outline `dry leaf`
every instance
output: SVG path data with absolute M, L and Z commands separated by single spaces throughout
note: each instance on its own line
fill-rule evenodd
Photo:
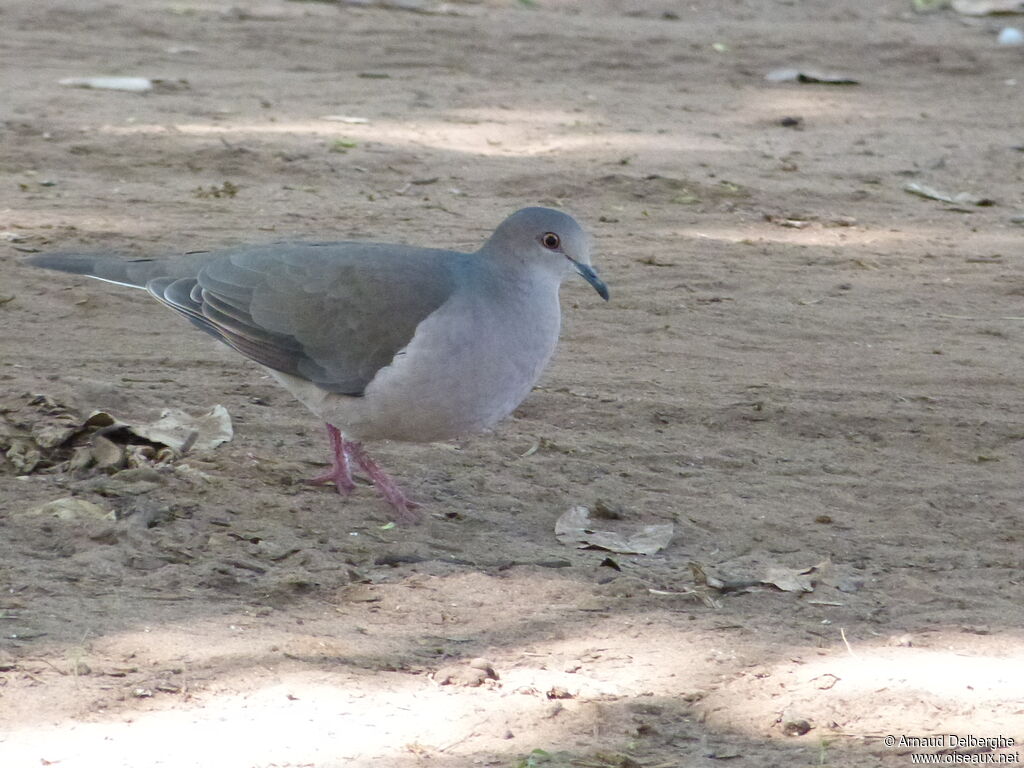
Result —
M 635 532 L 622 534 L 612 531 L 602 531 L 594 529 L 589 509 L 584 506 L 574 506 L 561 516 L 555 523 L 555 534 L 561 543 L 579 548 L 587 548 L 602 549 L 622 554 L 654 554 L 669 545 L 674 532 L 674 526 L 670 524 L 659 524 L 644 526 Z
M 813 84 L 842 85 L 859 85 L 858 81 L 846 75 L 834 73 L 824 73 L 816 71 L 791 68 L 783 68 L 770 71 L 764 78 L 770 82 L 793 82 Z
M 59 80 L 59 85 L 91 89 L 128 91 L 133 92 L 144 92 L 153 89 L 153 81 L 147 78 L 139 77 L 73 77 Z
M 772 585 L 784 591 L 791 592 L 813 592 L 814 586 L 807 569 L 801 570 L 795 570 L 782 567 L 771 567 L 761 579 L 761 583 Z
M 953 0 L 952 7 L 956 12 L 963 15 L 978 16 L 1004 14 L 1019 14 L 1024 13 L 1024 0 Z
M 28 474 L 43 468 L 57 467 L 62 471 L 75 471 L 95 466 L 101 469 L 114 469 L 126 466 L 142 466 L 175 460 L 190 449 L 206 451 L 232 439 L 233 431 L 230 416 L 223 406 L 217 405 L 205 414 L 194 416 L 177 409 L 166 409 L 156 421 L 130 424 L 105 411 L 95 411 L 86 418 L 78 411 L 44 394 L 28 393 L 0 403 L 0 464 L 8 463 L 19 474 Z
M 110 468 L 122 466 L 125 460 L 125 454 L 124 447 L 117 444 L 113 441 L 101 435 L 96 435 L 93 437 L 91 453 L 96 466 L 100 468 Z
M 990 206 L 996 204 L 992 199 L 978 196 L 965 192 L 958 193 L 954 195 L 916 182 L 910 182 L 904 186 L 904 191 L 926 198 L 959 205 Z
M 226 409 L 221 405 L 215 405 L 210 411 L 199 416 L 193 416 L 179 409 L 166 409 L 157 421 L 146 424 L 124 424 L 125 428 L 134 434 L 148 441 L 165 445 L 182 454 L 190 450 L 206 451 L 231 440 L 234 435 L 230 417 Z
M 49 502 L 33 509 L 27 513 L 32 516 L 51 517 L 64 521 L 82 521 L 95 520 L 112 521 L 116 519 L 114 512 L 106 510 L 98 505 L 82 499 L 71 497 L 66 497 Z

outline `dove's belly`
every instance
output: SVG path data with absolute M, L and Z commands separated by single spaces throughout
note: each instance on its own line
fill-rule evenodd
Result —
M 449 439 L 486 430 L 511 413 L 526 398 L 552 356 L 559 335 L 560 315 L 556 286 L 539 309 L 535 293 L 530 300 L 530 310 L 516 311 L 517 296 L 513 296 L 504 311 L 496 312 L 494 306 L 469 308 L 452 303 L 441 308 L 422 323 L 409 345 L 397 355 L 391 365 L 381 369 L 360 398 L 325 392 L 307 381 L 274 371 L 269 372 L 320 418 L 338 428 L 350 439 L 428 442 Z M 467 315 L 477 319 L 474 323 L 464 322 Z

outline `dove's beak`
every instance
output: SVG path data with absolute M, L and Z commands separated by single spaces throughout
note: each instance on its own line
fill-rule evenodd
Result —
M 595 290 L 605 301 L 609 301 L 609 292 L 607 286 L 598 276 L 592 267 L 579 261 L 569 258 L 579 273 Z

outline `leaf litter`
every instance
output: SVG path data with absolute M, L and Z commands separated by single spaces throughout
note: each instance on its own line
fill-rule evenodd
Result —
M 18 475 L 53 468 L 62 471 L 74 471 L 94 467 L 98 469 L 116 469 L 126 466 L 137 467 L 170 462 L 191 451 L 208 451 L 234 438 L 230 415 L 221 404 L 196 417 L 180 409 L 166 409 L 153 421 L 126 421 L 107 411 L 97 410 L 84 417 L 79 411 L 45 394 L 29 394 L 0 403 L 0 469 L 8 463 Z
M 766 73 L 765 79 L 770 82 L 795 82 L 803 84 L 847 85 L 860 85 L 859 81 L 848 75 L 839 73 L 827 73 L 818 71 L 793 68 L 779 68 Z
M 858 591 L 864 585 L 864 579 L 854 573 L 852 568 L 835 564 L 828 558 L 808 567 L 794 567 L 780 563 L 762 554 L 754 553 L 740 559 L 710 567 L 700 563 L 690 562 L 689 567 L 696 583 L 722 592 L 739 592 L 761 587 L 771 587 L 785 592 L 811 593 L 821 586 L 831 587 L 840 592 L 849 593 Z M 839 604 L 834 602 L 816 601 L 820 604 Z
M 953 194 L 916 182 L 910 182 L 904 186 L 904 191 L 927 199 L 931 199 L 956 205 L 970 205 L 982 207 L 995 206 L 995 201 L 990 198 L 976 195 L 966 192 Z
M 962 15 L 974 16 L 1024 14 L 1024 0 L 952 0 L 951 5 L 954 11 Z
M 654 554 L 668 546 L 674 534 L 674 525 L 670 523 L 647 525 L 631 532 L 619 532 L 608 530 L 598 530 L 595 526 L 591 511 L 587 506 L 575 505 L 559 517 L 555 524 L 555 535 L 562 544 L 582 549 L 599 549 L 624 554 L 636 554 L 647 555 Z M 607 525 L 609 517 L 605 516 L 602 521 L 602 525 Z

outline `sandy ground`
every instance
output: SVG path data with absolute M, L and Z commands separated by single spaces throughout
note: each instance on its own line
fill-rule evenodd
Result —
M 0 7 L 0 189 L 0 440 L 50 425 L 56 404 L 148 421 L 170 406 L 198 413 L 222 403 L 235 421 L 231 443 L 135 474 L 0 463 L 0 766 L 254 768 L 268 766 L 904 766 L 919 753 L 957 749 L 970 760 L 1019 758 L 1024 737 L 1024 408 L 1022 227 L 1024 49 L 995 45 L 1002 19 L 913 13 L 903 0 L 629 2 L 608 0 L 450 2 L 436 13 L 291 2 L 5 0 Z M 137 292 L 22 266 L 26 253 L 62 249 L 154 255 L 281 238 L 362 238 L 471 249 L 507 214 L 530 203 L 565 207 L 588 227 L 613 300 L 605 305 L 579 280 L 562 289 L 566 327 L 556 360 L 535 393 L 495 433 L 451 444 L 373 446 L 429 513 L 419 528 L 389 528 L 386 506 L 364 485 L 348 501 L 299 481 L 322 469 L 328 450 L 319 423 L 261 373 Z M 618 512 L 615 528 L 674 523 L 672 545 L 650 556 L 566 547 L 554 537 L 554 520 L 578 503 Z M 144 94 L 62 87 L 62 77 L 135 75 L 163 81 Z M 858 85 L 766 81 L 778 67 L 842 74 Z M 925 200 L 904 190 L 910 182 L 990 202 Z M 59 517 L 39 506 L 69 495 L 100 508 Z M 924 748 L 900 739 L 942 736 Z

